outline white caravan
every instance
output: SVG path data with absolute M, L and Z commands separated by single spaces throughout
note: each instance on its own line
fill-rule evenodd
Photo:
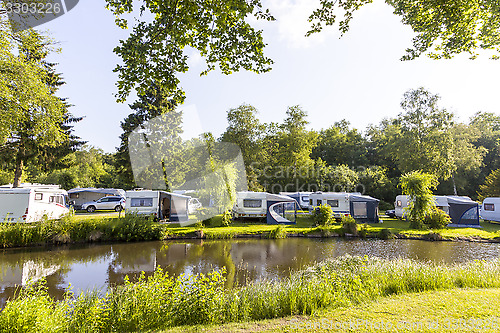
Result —
M 233 218 L 245 218 L 249 217 L 254 218 L 262 218 L 266 217 L 267 211 L 267 192 L 257 192 L 245 191 L 243 192 L 237 192 L 237 198 L 235 203 L 233 207 Z
M 406 212 L 405 208 L 407 208 L 409 204 L 409 196 L 405 195 L 398 195 L 396 198 L 394 205 L 395 207 L 395 216 L 398 218 L 402 218 L 405 216 Z
M 500 198 L 498 197 L 490 197 L 484 199 L 480 210 L 480 215 L 482 219 L 490 221 L 495 221 L 500 222 Z
M 21 184 L 26 187 L 10 188 L 8 185 L 0 187 L 0 222 L 35 222 L 40 220 L 45 216 L 50 219 L 59 219 L 64 215 L 69 213 L 69 209 L 67 206 L 67 192 L 56 185 L 43 185 Z
M 395 205 L 395 216 L 399 218 L 404 218 L 406 214 L 406 209 L 409 205 L 410 199 L 408 195 L 398 195 L 396 198 L 394 205 Z M 449 215 L 449 209 L 448 198 L 454 198 L 471 199 L 466 196 L 441 196 L 437 195 L 433 196 L 437 208 L 442 210 Z
M 274 204 L 281 202 L 292 202 L 296 203 L 295 199 L 286 196 L 264 192 L 259 192 L 244 191 L 240 192 L 237 192 L 237 198 L 232 210 L 233 218 L 263 218 L 267 217 L 268 209 L 268 204 L 271 208 Z M 282 219 L 278 218 L 276 219 L 280 220 Z
M 350 215 L 350 202 L 349 198 L 352 193 L 340 192 L 315 192 L 309 195 L 309 202 L 310 210 L 312 210 L 316 207 L 322 205 L 322 204 L 330 206 L 333 212 L 334 218 L 341 218 Z
M 143 215 L 151 215 L 160 220 L 167 220 L 171 222 L 186 222 L 189 220 L 188 211 L 188 203 L 191 197 L 167 192 L 167 191 L 145 190 L 138 191 L 126 191 L 125 213 L 133 213 Z

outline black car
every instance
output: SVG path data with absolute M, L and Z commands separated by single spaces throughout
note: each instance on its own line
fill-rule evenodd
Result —
M 387 215 L 387 216 L 392 218 L 396 218 L 395 211 L 396 210 L 387 210 L 385 211 L 385 215 Z

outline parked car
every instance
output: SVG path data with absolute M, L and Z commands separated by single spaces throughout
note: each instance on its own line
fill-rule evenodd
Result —
M 190 200 L 189 198 L 188 209 L 189 214 L 194 214 L 200 208 L 202 208 L 202 203 L 198 200 L 200 199 L 195 198 L 191 198 Z
M 82 210 L 86 210 L 87 212 L 91 213 L 97 210 L 114 210 L 118 212 L 123 210 L 125 207 L 125 198 L 118 196 L 107 196 L 101 198 L 96 201 L 89 202 L 82 204 Z
M 396 215 L 395 210 L 386 210 L 385 212 L 385 216 L 386 215 L 391 218 L 396 218 Z

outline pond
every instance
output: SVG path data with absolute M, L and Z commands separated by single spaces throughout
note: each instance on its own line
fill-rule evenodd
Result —
M 359 240 L 290 238 L 282 240 L 263 240 L 259 239 L 239 240 L 221 240 L 207 241 L 203 240 L 130 243 L 120 244 L 94 244 L 63 246 L 47 248 L 15 249 L 3 250 L 0 259 L 0 307 L 4 305 L 6 300 L 12 297 L 19 286 L 44 278 L 51 296 L 61 299 L 71 283 L 73 292 L 77 293 L 87 290 L 99 290 L 103 294 L 109 286 L 122 284 L 126 275 L 133 281 L 144 271 L 146 275 L 152 274 L 157 267 L 161 267 L 172 275 L 206 273 L 213 269 L 218 269 L 224 266 L 227 271 L 227 286 L 241 285 L 260 279 L 277 279 L 289 276 L 290 272 L 299 270 L 316 262 L 346 254 L 357 255 L 367 255 L 390 259 L 399 257 L 443 263 L 465 262 L 476 259 L 497 259 L 500 254 L 500 244 L 459 242 L 429 242 L 414 240 Z

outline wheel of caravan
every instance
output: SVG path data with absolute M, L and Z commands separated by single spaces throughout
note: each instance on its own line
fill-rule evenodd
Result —
M 88 206 L 87 208 L 87 212 L 92 213 L 96 210 L 95 206 Z

